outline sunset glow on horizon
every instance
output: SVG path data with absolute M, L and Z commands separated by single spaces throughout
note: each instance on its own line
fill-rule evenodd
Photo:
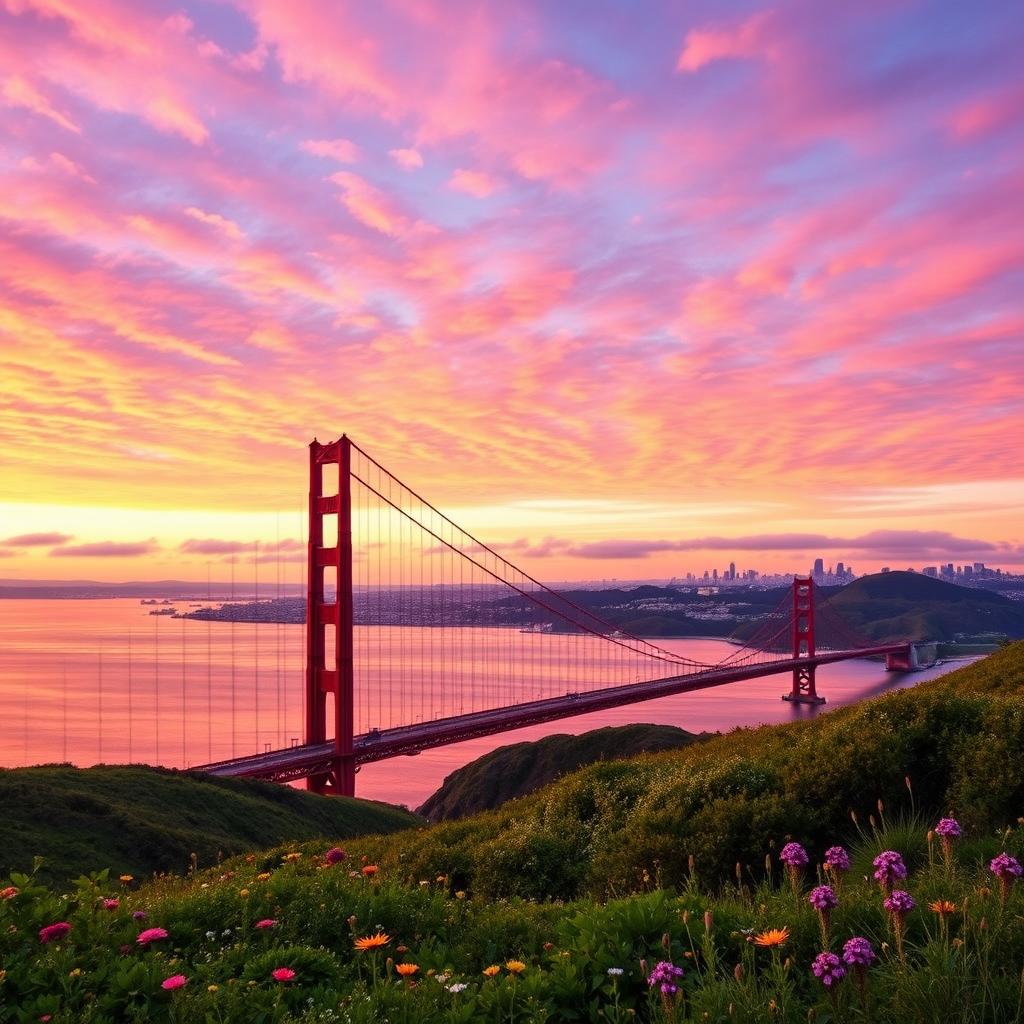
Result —
M 735 563 L 765 571 L 806 570 L 817 556 L 865 571 L 953 561 L 1024 570 L 1024 15 L 1017 3 L 895 2 L 492 3 L 430 0 L 327 4 L 306 0 L 210 1 L 0 0 L 0 579 L 221 579 L 260 542 L 300 578 L 308 441 L 348 435 L 457 522 L 542 579 L 660 579 Z

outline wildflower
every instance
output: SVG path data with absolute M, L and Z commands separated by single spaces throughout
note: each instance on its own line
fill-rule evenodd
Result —
M 0 899 L 8 900 L 18 895 L 19 890 L 14 886 L 8 886 L 0 891 Z
M 462 890 L 457 890 L 454 895 L 457 900 L 464 900 L 467 895 L 466 891 Z
M 785 845 L 780 852 L 779 857 L 780 861 L 788 867 L 796 867 L 801 868 L 807 866 L 809 859 L 806 851 L 800 843 L 790 842 Z
M 157 927 L 144 930 L 137 937 L 136 942 L 141 945 L 146 945 L 152 942 L 167 939 L 170 935 L 165 929 Z
M 207 991 L 211 993 L 215 993 L 219 991 L 219 986 L 215 984 L 211 984 L 207 986 Z
M 67 922 L 58 922 L 41 928 L 39 932 L 39 939 L 44 944 L 59 940 L 66 936 L 71 930 L 71 924 Z
M 145 920 L 147 916 L 146 912 L 139 910 L 132 912 L 132 919 L 138 921 Z
M 848 852 L 841 846 L 834 846 L 827 849 L 824 856 L 824 865 L 827 870 L 834 872 L 844 872 L 850 870 L 850 862 Z
M 161 987 L 166 990 L 175 990 L 181 988 L 186 984 L 188 979 L 184 975 L 178 974 L 169 977 L 162 982 Z
M 675 965 L 668 961 L 660 961 L 646 979 L 650 988 L 657 986 L 664 997 L 675 995 L 678 991 L 677 981 L 684 973 L 683 968 Z
M 119 881 L 123 884 L 127 885 L 134 881 L 133 875 L 129 874 L 123 874 L 119 876 Z
M 206 932 L 205 936 L 207 940 L 213 940 L 216 936 L 216 932 L 211 930 Z
M 407 953 L 409 950 L 407 946 L 403 945 L 398 945 L 400 946 L 396 946 L 396 952 L 402 954 Z
M 232 930 L 229 928 L 225 928 L 222 932 L 222 937 L 228 937 L 232 934 Z
M 779 859 L 785 866 L 794 894 L 800 891 L 802 874 L 809 860 L 806 850 L 799 843 L 791 842 L 785 845 L 780 852 Z
M 954 818 L 942 818 L 937 824 L 934 829 L 935 833 L 941 838 L 946 838 L 953 839 L 960 838 L 962 833 L 959 823 Z
M 521 974 L 526 969 L 526 965 L 524 962 L 510 958 L 505 965 L 506 969 L 511 973 L 516 975 Z
M 885 899 L 883 904 L 886 910 L 893 914 L 902 916 L 908 913 L 914 909 L 916 904 L 912 896 L 904 890 L 895 890 Z
M 274 919 L 264 919 L 259 921 L 255 925 L 255 927 L 262 930 L 274 928 L 278 922 Z
M 824 951 L 817 955 L 812 964 L 812 972 L 822 983 L 826 988 L 830 988 L 839 982 L 845 977 L 846 971 L 839 956 L 829 951 Z
M 395 969 L 398 974 L 403 977 L 410 977 L 416 974 L 419 970 L 418 965 L 411 963 L 401 963 L 395 965 Z
M 481 971 L 486 977 L 491 978 L 498 974 L 500 971 L 500 965 L 491 965 Z
M 119 907 L 120 903 L 119 899 L 114 898 L 103 899 L 103 907 L 107 910 L 115 910 Z
M 250 890 L 247 888 L 243 888 L 239 890 L 239 895 L 244 898 L 250 894 Z
M 886 895 L 892 891 L 893 883 L 898 879 L 903 879 L 907 877 L 907 869 L 899 852 L 889 850 L 881 853 L 874 859 L 873 864 L 875 868 L 874 877 Z
M 301 859 L 302 854 L 299 852 L 290 852 L 281 859 L 286 862 L 290 863 L 294 863 Z
M 838 899 L 832 887 L 827 885 L 822 885 L 814 888 L 809 895 L 808 900 L 813 907 L 819 911 L 828 910 L 834 908 L 838 905 Z
M 391 942 L 390 936 L 378 930 L 375 934 L 357 938 L 354 942 L 355 948 L 360 951 L 365 951 L 380 948 Z
M 331 865 L 339 863 L 343 861 L 348 857 L 345 851 L 337 847 L 331 847 L 324 855 L 324 861 Z
M 781 947 L 791 936 L 787 925 L 781 929 L 770 929 L 754 935 L 754 942 L 757 946 L 764 947 Z
M 263 882 L 268 881 L 271 877 L 271 872 L 262 872 L 257 875 L 257 880 Z
M 368 864 L 362 867 L 362 874 L 366 877 L 373 877 L 378 872 L 378 868 L 376 865 Z
M 1013 884 L 1024 872 L 1018 860 L 1002 851 L 990 863 L 990 870 L 998 878 L 1000 885 L 1000 906 L 1004 907 Z
M 69 973 L 69 977 L 75 978 L 81 976 L 83 972 L 81 968 L 73 968 Z
M 469 986 L 465 983 L 459 983 L 457 982 L 447 986 L 447 991 L 457 994 L 465 990 Z
M 955 903 L 944 899 L 933 901 L 928 904 L 929 909 L 943 918 L 947 915 L 956 913 L 957 907 Z
M 274 969 L 271 973 L 273 979 L 281 983 L 287 982 L 293 980 L 296 976 L 295 971 L 286 967 L 279 967 Z
M 877 957 L 870 942 L 862 937 L 853 937 L 845 942 L 843 949 L 843 959 L 847 965 L 854 967 L 866 967 L 871 965 Z
M 606 970 L 608 975 L 614 977 L 622 976 L 624 973 L 624 969 L 619 967 L 610 967 Z

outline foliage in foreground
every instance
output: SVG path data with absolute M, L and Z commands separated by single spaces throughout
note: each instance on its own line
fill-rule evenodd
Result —
M 314 855 L 284 848 L 185 879 L 163 879 L 143 887 L 102 874 L 80 878 L 70 894 L 58 894 L 17 872 L 0 891 L 0 1022 L 65 1024 L 135 1021 L 234 1024 L 341 1022 L 623 1022 L 874 1022 L 878 1024 L 997 1024 L 1024 1021 L 1024 884 L 1001 883 L 987 865 L 1000 850 L 1022 856 L 1024 828 L 957 841 L 949 861 L 923 822 L 910 818 L 886 826 L 882 817 L 878 828 L 860 835 L 848 871 L 801 868 L 792 845 L 781 852 L 798 866 L 788 870 L 773 855 L 771 881 L 751 882 L 741 875 L 711 898 L 693 876 L 676 893 L 655 889 L 603 904 L 584 901 L 569 904 L 482 900 L 452 888 L 449 878 L 397 881 L 334 850 Z M 916 905 L 902 916 L 886 911 L 871 860 L 899 842 L 910 874 L 890 879 L 910 893 Z M 863 971 L 841 959 L 844 946 L 855 935 L 867 941 L 873 951 Z M 839 902 L 824 918 L 811 904 L 812 887 L 828 880 Z M 841 956 L 824 962 L 819 955 L 828 947 Z

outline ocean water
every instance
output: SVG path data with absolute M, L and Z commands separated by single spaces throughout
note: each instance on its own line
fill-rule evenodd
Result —
M 152 615 L 137 599 L 0 600 L 0 767 L 65 761 L 84 766 L 99 763 L 144 763 L 184 767 L 299 743 L 303 731 L 304 627 L 299 625 L 207 622 Z M 645 670 L 628 655 L 601 640 L 482 627 L 445 631 L 422 627 L 356 627 L 358 731 L 427 720 L 480 708 L 639 679 Z M 963 663 L 952 661 L 915 674 L 888 674 L 879 661 L 855 660 L 820 667 L 817 689 L 829 702 L 820 709 L 781 701 L 790 678 L 778 675 L 635 704 L 364 766 L 356 777 L 358 795 L 416 807 L 440 785 L 446 775 L 496 746 L 557 733 L 578 733 L 602 726 L 646 722 L 675 725 L 694 732 L 717 731 L 807 717 L 940 675 Z M 721 639 L 659 639 L 662 648 L 711 665 L 735 650 Z

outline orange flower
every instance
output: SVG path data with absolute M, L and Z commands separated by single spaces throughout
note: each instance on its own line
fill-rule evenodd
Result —
M 379 868 L 376 865 L 368 864 L 361 869 L 364 876 L 370 877 L 376 874 Z
M 262 881 L 266 881 L 271 878 L 271 874 L 268 872 L 263 872 L 257 875 L 257 880 Z
M 355 940 L 354 945 L 356 949 L 362 951 L 371 950 L 383 947 L 391 941 L 388 935 L 380 931 L 372 935 L 362 937 Z
M 282 858 L 285 862 L 289 862 L 294 863 L 301 859 L 302 854 L 299 852 L 290 852 Z
M 781 929 L 770 929 L 756 935 L 754 939 L 755 944 L 762 947 L 780 947 L 789 939 L 790 935 L 788 927 L 784 927 Z
M 490 978 L 496 976 L 500 971 L 500 966 L 496 965 L 490 965 L 481 972 L 485 975 Z
M 948 900 L 937 900 L 928 904 L 930 910 L 941 916 L 958 912 L 956 904 Z
M 400 976 L 407 977 L 411 976 L 417 973 L 419 969 L 418 965 L 410 963 L 401 963 L 395 965 L 395 969 Z
M 521 961 L 515 960 L 508 960 L 505 965 L 506 969 L 511 973 L 516 974 L 521 974 L 526 968 L 526 964 Z

